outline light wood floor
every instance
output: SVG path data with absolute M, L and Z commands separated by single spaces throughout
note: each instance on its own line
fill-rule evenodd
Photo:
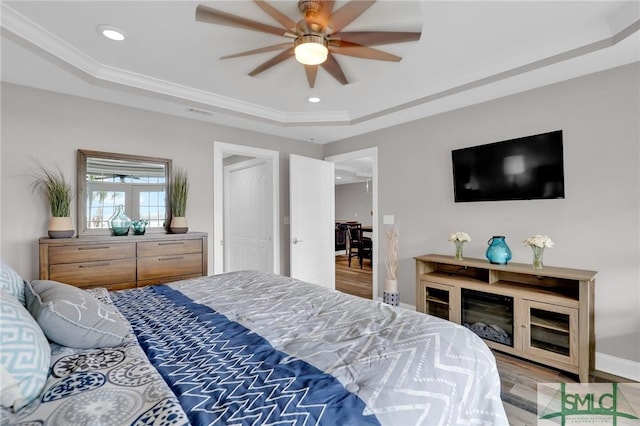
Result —
M 348 266 L 348 259 L 347 255 L 337 255 L 335 264 L 336 270 L 336 290 L 369 299 L 372 299 L 372 272 L 371 261 L 367 259 L 363 259 L 363 267 L 361 270 L 357 258 L 351 258 L 351 267 Z
M 528 425 L 537 425 L 537 383 L 578 383 L 578 376 L 550 368 L 499 352 L 493 351 L 496 358 L 498 370 L 501 378 L 502 391 L 501 395 L 510 426 Z M 599 372 L 595 375 L 591 375 L 588 380 L 593 383 L 630 382 L 633 381 Z M 634 404 L 640 397 L 634 395 Z

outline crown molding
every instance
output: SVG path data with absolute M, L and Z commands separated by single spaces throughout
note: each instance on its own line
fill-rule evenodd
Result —
M 0 2 L 1 26 L 23 40 L 74 67 L 91 78 L 167 96 L 212 107 L 216 111 L 240 116 L 256 118 L 269 123 L 282 126 L 350 124 L 350 119 L 348 111 L 300 112 L 290 113 L 239 100 L 209 92 L 155 78 L 145 75 L 102 64 L 74 47 L 5 4 Z

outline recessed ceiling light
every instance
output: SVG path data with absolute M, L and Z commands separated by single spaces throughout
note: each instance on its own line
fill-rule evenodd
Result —
M 97 28 L 99 33 L 105 37 L 111 40 L 118 41 L 123 41 L 126 37 L 125 32 L 118 28 L 110 25 L 99 25 Z
M 320 102 L 320 98 L 315 96 L 311 96 L 307 98 L 308 102 L 315 103 L 316 103 Z

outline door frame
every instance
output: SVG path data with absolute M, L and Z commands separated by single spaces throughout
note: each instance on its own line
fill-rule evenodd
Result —
M 229 197 L 229 177 L 231 173 L 241 170 L 245 170 L 264 165 L 268 168 L 270 163 L 269 160 L 263 157 L 257 157 L 224 167 L 223 168 L 223 187 L 224 185 L 223 194 L 223 209 L 224 213 L 223 218 L 223 264 L 225 271 L 228 267 L 228 259 L 224 255 L 225 250 L 229 250 L 229 244 L 230 240 L 229 235 L 229 230 L 226 226 L 230 216 L 228 199 Z M 269 180 L 273 177 L 269 172 Z M 271 214 L 273 214 L 273 206 L 271 206 Z M 272 198 L 269 202 L 274 203 Z M 274 239 L 272 235 L 270 239 Z M 274 250 L 272 246 L 270 250 Z M 273 183 L 272 186 L 271 190 L 273 190 Z M 273 253 L 270 255 L 273 257 Z
M 213 274 L 218 274 L 224 272 L 224 187 L 223 183 L 224 169 L 224 154 L 240 155 L 266 159 L 271 161 L 273 209 L 272 234 L 273 264 L 273 270 L 275 274 L 280 274 L 280 231 L 279 218 L 280 206 L 279 159 L 279 152 L 265 149 L 214 141 L 213 148 L 213 156 L 214 192 L 213 196 L 214 202 L 213 210 L 214 220 L 212 248 L 213 248 Z
M 335 163 L 339 163 L 346 160 L 353 160 L 365 157 L 372 157 L 372 209 L 373 211 L 372 222 L 374 226 L 372 236 L 373 243 L 372 264 L 372 294 L 373 300 L 379 299 L 378 292 L 378 247 L 380 239 L 379 236 L 384 234 L 380 233 L 378 201 L 378 147 L 374 147 L 325 157 L 325 161 L 329 161 Z

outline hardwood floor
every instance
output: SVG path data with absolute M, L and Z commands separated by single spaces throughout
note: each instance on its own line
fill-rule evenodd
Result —
M 578 383 L 578 376 L 567 373 L 519 358 L 493 351 L 501 379 L 502 390 L 501 395 L 510 426 L 525 425 L 529 426 L 537 424 L 537 383 Z M 593 383 L 632 382 L 618 377 L 600 373 L 596 375 L 591 375 L 589 381 Z M 634 403 L 640 400 L 640 395 L 634 395 Z
M 371 261 L 367 259 L 363 259 L 363 269 L 360 268 L 357 258 L 352 258 L 351 263 L 351 267 L 348 266 L 348 259 L 347 255 L 339 255 L 335 257 L 336 261 L 335 265 L 336 269 L 336 290 L 368 299 L 372 299 L 372 272 Z

